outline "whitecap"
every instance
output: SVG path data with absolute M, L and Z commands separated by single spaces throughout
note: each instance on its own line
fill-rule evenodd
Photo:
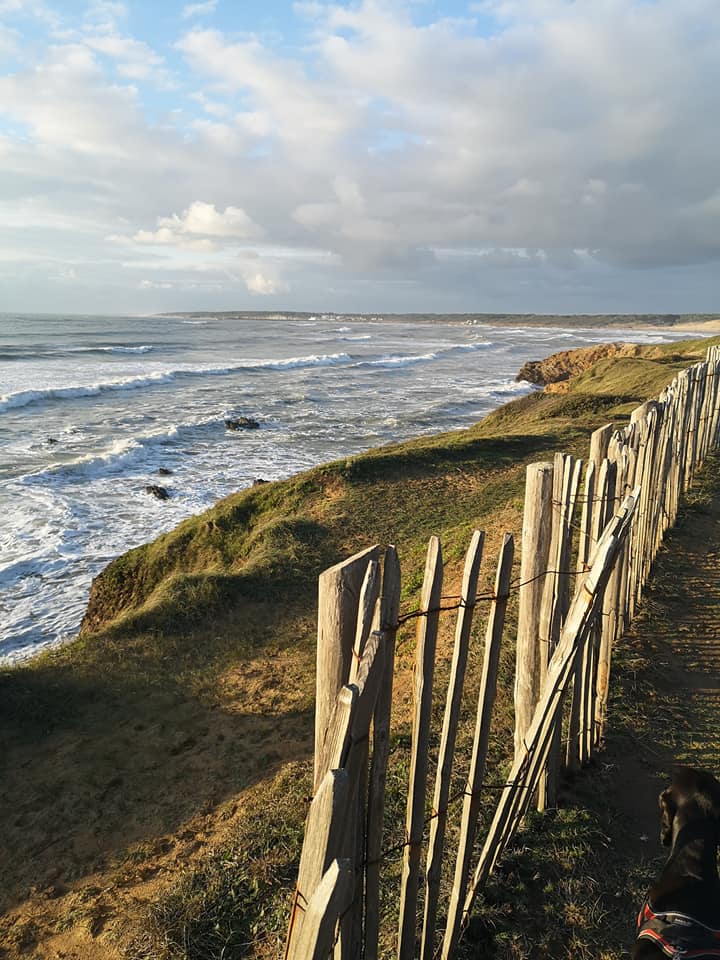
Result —
M 438 359 L 438 354 L 433 352 L 420 355 L 387 355 L 375 360 L 369 360 L 357 362 L 354 366 L 358 368 L 370 368 L 381 367 L 392 368 L 409 366 Z
M 314 355 L 276 360 L 245 360 L 219 367 L 181 367 L 118 379 L 88 384 L 20 391 L 0 396 L 0 412 L 42 402 L 90 397 L 112 391 L 137 389 L 170 383 L 179 377 L 225 376 L 245 370 L 272 370 L 329 365 L 348 362 L 352 359 L 346 352 L 327 355 Z

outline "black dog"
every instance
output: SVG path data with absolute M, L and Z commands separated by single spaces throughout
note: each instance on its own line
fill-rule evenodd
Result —
M 675 774 L 671 786 L 660 793 L 661 828 L 660 839 L 663 844 L 671 847 L 670 855 L 658 879 L 651 889 L 638 918 L 637 938 L 632 951 L 632 960 L 659 960 L 664 957 L 693 959 L 720 958 L 720 880 L 717 867 L 717 852 L 720 839 L 720 782 L 709 773 L 682 766 Z

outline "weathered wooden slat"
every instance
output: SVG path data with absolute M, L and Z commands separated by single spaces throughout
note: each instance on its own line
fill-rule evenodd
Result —
M 334 955 L 342 960 L 354 960 L 360 953 L 362 942 L 362 919 L 363 915 L 366 805 L 368 769 L 368 739 L 371 720 L 374 713 L 382 679 L 384 663 L 384 650 L 382 633 L 373 630 L 366 644 L 355 678 L 358 694 L 352 717 L 349 749 L 345 768 L 348 772 L 349 796 L 345 828 L 345 839 L 341 853 L 353 863 L 355 879 L 353 903 L 343 916 Z
M 355 744 L 354 768 L 357 772 L 357 781 L 353 803 L 357 806 L 355 817 L 355 848 L 353 860 L 355 867 L 355 895 L 352 909 L 344 919 L 337 953 L 344 960 L 359 960 L 362 951 L 365 884 L 365 871 L 363 867 L 365 860 L 365 838 L 369 744 L 365 737 Z M 356 682 L 361 667 L 363 654 L 375 620 L 380 588 L 379 563 L 372 559 L 368 565 L 359 597 L 357 623 L 350 670 L 350 683 Z
M 365 960 L 377 960 L 379 933 L 379 883 L 385 799 L 385 786 L 390 733 L 394 664 L 395 639 L 399 613 L 401 580 L 400 566 L 395 546 L 389 546 L 386 551 L 383 567 L 382 592 L 380 608 L 380 629 L 384 644 L 384 669 L 373 719 L 373 745 L 368 800 L 367 823 L 365 895 Z
M 378 562 L 373 559 L 368 564 L 364 579 L 362 584 L 358 606 L 357 621 L 349 677 L 349 683 L 355 682 L 365 647 L 373 626 L 373 622 L 380 590 L 380 575 Z
M 577 770 L 580 766 L 580 743 L 583 693 L 587 683 L 586 678 L 590 667 L 588 646 L 585 645 L 576 670 L 573 680 L 571 709 L 569 723 L 568 744 L 566 760 L 568 769 Z M 595 495 L 595 485 L 596 465 L 591 458 L 587 463 L 581 514 L 577 564 L 576 592 L 581 588 L 582 578 L 589 568 L 589 560 L 593 543 L 591 533 L 591 525 L 593 502 Z
M 593 462 L 598 470 L 601 463 L 608 455 L 608 451 L 610 439 L 614 430 L 614 426 L 610 423 L 596 430 L 591 434 L 589 459 Z
M 398 949 L 398 960 L 414 960 L 417 919 L 416 917 L 427 776 L 431 707 L 439 610 L 442 591 L 443 570 L 440 540 L 432 536 L 428 549 L 420 609 L 426 613 L 418 619 L 414 676 L 414 708 L 406 823 L 406 837 L 401 880 Z
M 599 621 L 600 641 L 597 650 L 596 690 L 597 694 L 595 709 L 596 739 L 598 744 L 604 743 L 609 687 L 610 668 L 613 644 L 616 638 L 618 619 L 618 609 L 622 568 L 622 547 L 606 587 L 602 608 L 602 615 Z M 615 462 L 616 474 L 614 503 L 620 503 L 623 497 L 626 483 L 627 456 L 621 456 Z
M 305 909 L 303 922 L 298 937 L 294 940 L 292 949 L 287 955 L 287 960 L 327 960 L 332 949 L 338 919 L 344 912 L 352 897 L 353 876 L 351 864 L 346 860 L 335 860 L 328 868 Z
M 344 830 L 348 796 L 348 775 L 345 769 L 334 769 L 328 771 L 310 805 L 306 821 L 305 836 L 299 868 L 297 885 L 305 901 L 309 900 L 331 862 L 336 859 Z
M 355 897 L 352 910 L 342 925 L 340 955 L 344 958 L 348 952 L 344 949 L 348 934 L 347 928 L 351 923 L 349 958 L 360 960 L 363 938 L 363 920 L 365 885 L 365 870 L 362 866 L 365 862 L 365 829 L 367 817 L 367 789 L 369 745 L 366 737 L 355 744 L 355 766 L 358 771 L 355 801 L 357 806 L 354 862 L 356 866 L 356 876 Z M 372 559 L 368 565 L 360 594 L 356 630 L 350 674 L 350 683 L 357 681 L 367 643 L 377 612 L 380 587 L 379 563 Z M 380 659 L 384 659 L 384 650 L 379 650 Z M 380 639 L 377 644 L 384 646 L 384 642 Z
M 587 639 L 590 669 L 586 678 L 588 685 L 583 698 L 583 728 L 584 740 L 581 753 L 581 761 L 584 765 L 592 757 L 597 741 L 597 733 L 595 725 L 598 655 L 601 626 L 598 615 L 596 616 Z M 602 533 L 613 514 L 613 503 L 615 483 L 616 465 L 607 459 L 601 462 L 596 491 L 596 500 L 593 511 L 592 526 L 593 539 L 597 549 Z
M 475 530 L 466 556 L 461 591 L 461 605 L 457 616 L 455 637 L 441 737 L 432 807 L 433 817 L 431 822 L 426 865 L 426 891 L 420 955 L 421 960 L 432 960 L 433 956 L 447 813 L 454 752 L 467 660 L 469 641 L 477 592 L 477 585 L 483 549 L 484 533 Z
M 310 902 L 326 871 L 342 846 L 348 802 L 348 776 L 345 770 L 330 770 L 323 778 L 310 806 L 307 816 L 296 890 L 293 903 L 293 912 L 289 928 L 285 951 L 285 957 L 300 956 L 297 950 L 298 940 L 302 938 L 302 929 L 306 921 L 306 905 Z
M 322 753 L 318 767 L 318 772 L 322 780 L 329 770 L 345 767 L 350 746 L 351 731 L 358 694 L 357 685 L 344 685 L 337 696 L 335 706 L 331 716 Z
M 550 562 L 556 570 L 546 581 L 543 603 L 545 614 L 542 627 L 547 631 L 540 636 L 544 640 L 543 679 L 547 664 L 557 644 L 569 605 L 570 581 L 570 555 L 572 540 L 572 521 L 581 476 L 582 462 L 569 456 L 556 459 L 555 473 L 562 475 L 562 483 L 558 484 L 560 499 L 556 506 L 556 526 L 555 541 L 550 550 Z M 542 812 L 547 806 L 556 807 L 560 764 L 562 706 L 559 711 L 559 718 L 549 752 L 547 771 L 541 778 L 538 793 L 538 809 Z
M 505 534 L 500 552 L 495 582 L 494 596 L 487 625 L 482 674 L 477 707 L 475 732 L 462 812 L 458 850 L 445 934 L 442 947 L 442 959 L 449 960 L 453 955 L 459 939 L 463 905 L 467 885 L 481 799 L 481 791 L 484 778 L 492 716 L 496 693 L 499 658 L 507 604 L 514 553 L 514 542 L 511 534 Z
M 514 694 L 515 716 L 514 746 L 516 757 L 524 753 L 524 738 L 539 696 L 540 684 L 540 613 L 552 533 L 553 464 L 549 462 L 532 463 L 527 467 L 522 539 Z
M 328 569 L 320 575 L 318 583 L 318 628 L 317 649 L 314 790 L 318 787 L 320 779 L 320 766 L 327 729 L 339 690 L 349 680 L 353 645 L 355 638 L 359 597 L 369 561 L 378 559 L 378 546 L 373 546 Z

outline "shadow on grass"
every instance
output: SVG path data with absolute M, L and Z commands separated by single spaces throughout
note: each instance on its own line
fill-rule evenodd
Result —
M 108 866 L 120 867 L 132 848 L 146 843 L 151 853 L 159 838 L 176 833 L 190 817 L 209 813 L 223 802 L 270 775 L 283 761 L 311 754 L 312 712 L 308 709 L 283 709 L 282 702 L 254 703 L 248 712 L 246 697 L 226 696 L 224 704 L 192 695 L 187 687 L 171 682 L 161 685 L 126 678 L 112 682 L 51 667 L 5 672 L 0 678 L 0 754 L 3 758 L 0 788 L 0 826 L 3 854 L 2 908 L 6 910 L 27 898 L 29 889 L 52 886 L 61 890 Z

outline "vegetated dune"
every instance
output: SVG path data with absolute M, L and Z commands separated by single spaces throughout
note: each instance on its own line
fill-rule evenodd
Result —
M 370 543 L 396 543 L 402 560 L 404 608 L 415 605 L 429 535 L 442 536 L 448 593 L 453 592 L 471 530 L 486 529 L 487 580 L 504 530 L 520 531 L 525 465 L 563 450 L 584 456 L 589 432 L 609 420 L 621 422 L 636 404 L 657 393 L 679 370 L 703 356 L 710 340 L 698 340 L 610 355 L 570 378 L 566 395 L 535 393 L 505 405 L 469 429 L 388 446 L 235 494 L 155 540 L 114 560 L 95 581 L 79 641 L 0 674 L 0 748 L 6 755 L 0 798 L 0 847 L 4 852 L 0 943 L 7 957 L 196 957 L 218 955 L 224 943 L 240 956 L 276 956 L 301 837 L 312 745 L 316 581 L 320 571 Z M 502 769 L 512 723 L 512 651 L 505 652 L 490 770 Z M 405 713 L 411 699 L 412 632 L 398 640 L 396 762 L 401 763 Z M 453 627 L 445 623 L 439 642 L 440 678 Z M 402 796 L 389 798 L 391 819 L 401 823 Z

